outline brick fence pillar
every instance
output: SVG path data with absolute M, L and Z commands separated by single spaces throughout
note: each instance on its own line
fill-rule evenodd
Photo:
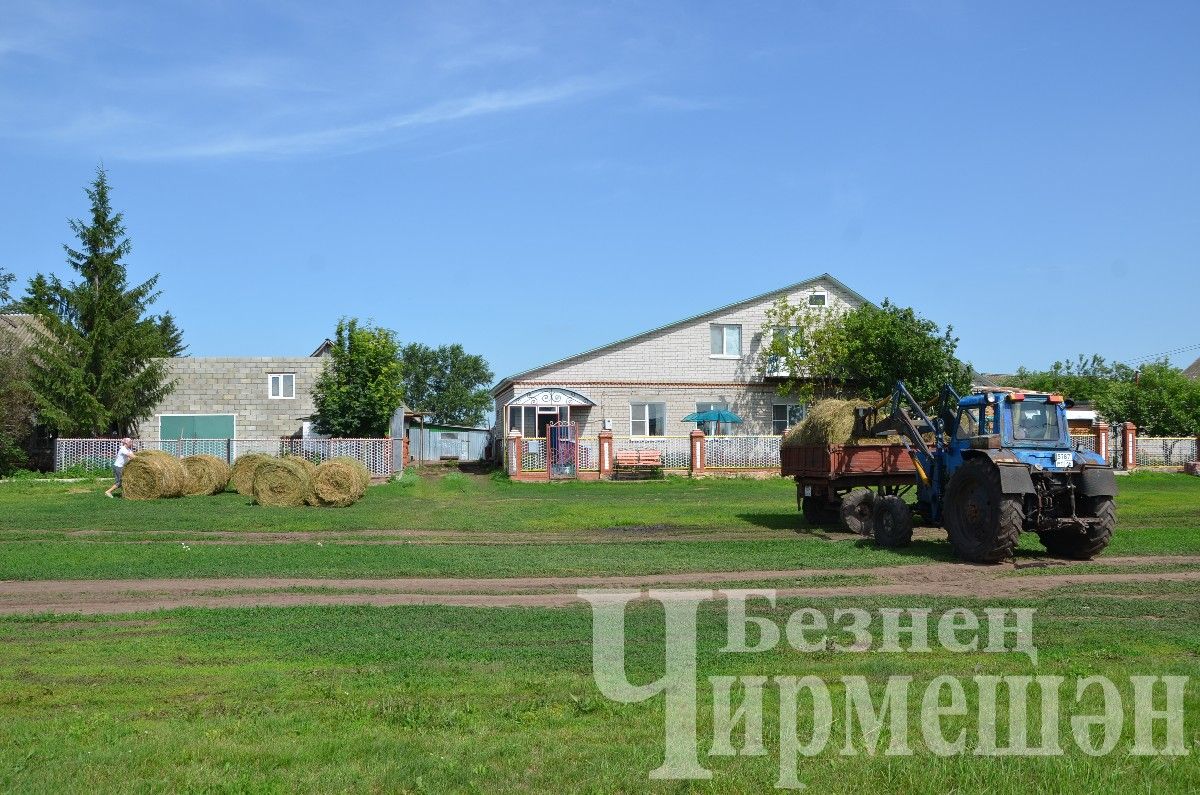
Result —
M 1127 470 L 1131 470 L 1135 468 L 1137 464 L 1137 434 L 1136 425 L 1130 421 L 1123 424 L 1123 469 Z
M 689 472 L 692 477 L 703 475 L 705 467 L 705 449 L 706 443 L 704 431 L 697 429 L 690 432 L 690 461 Z
M 521 460 L 523 453 L 523 445 L 522 434 L 518 429 L 510 431 L 506 441 L 507 445 L 507 471 L 510 477 L 516 477 L 521 471 Z
M 598 437 L 598 466 L 599 478 L 603 479 L 607 479 L 611 478 L 613 461 L 613 434 L 611 430 L 600 430 Z
M 1093 427 L 1095 452 L 1107 463 L 1110 461 L 1108 448 L 1110 428 L 1109 424 L 1105 422 L 1099 421 Z

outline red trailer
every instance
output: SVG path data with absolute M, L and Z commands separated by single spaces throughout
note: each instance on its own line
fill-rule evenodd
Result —
M 809 524 L 818 525 L 841 523 L 849 531 L 871 536 L 874 503 L 877 496 L 898 495 L 917 484 L 917 467 L 903 444 L 877 445 L 785 446 L 781 448 L 781 475 L 794 478 L 797 484 L 797 506 Z

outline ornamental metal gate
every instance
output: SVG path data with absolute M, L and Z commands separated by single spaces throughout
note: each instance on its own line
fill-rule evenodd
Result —
M 573 479 L 578 477 L 579 456 L 578 433 L 577 423 L 563 421 L 547 424 L 547 441 L 548 453 L 547 470 L 549 479 Z

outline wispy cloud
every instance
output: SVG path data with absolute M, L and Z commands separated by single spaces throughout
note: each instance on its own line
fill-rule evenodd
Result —
M 608 84 L 598 80 L 578 79 L 553 85 L 516 90 L 486 92 L 454 100 L 439 102 L 417 110 L 358 123 L 284 133 L 216 135 L 206 140 L 157 148 L 123 151 L 122 156 L 132 159 L 173 159 L 251 156 L 287 156 L 352 149 L 360 150 L 387 145 L 390 135 L 410 129 L 560 103 L 604 89 Z

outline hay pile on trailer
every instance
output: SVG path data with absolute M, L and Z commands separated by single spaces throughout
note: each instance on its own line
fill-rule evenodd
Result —
M 184 457 L 181 462 L 185 471 L 184 496 L 204 496 L 213 495 L 226 491 L 230 478 L 230 468 L 223 459 L 210 455 L 201 454 Z
M 886 445 L 899 443 L 899 436 L 880 437 L 855 435 L 855 409 L 868 408 L 874 405 L 862 399 L 826 399 L 814 403 L 807 413 L 805 419 L 788 430 L 783 437 L 781 445 L 785 447 L 800 446 L 823 446 L 844 444 L 863 445 Z
M 253 475 L 253 497 L 258 504 L 270 506 L 291 507 L 305 504 L 309 488 L 309 477 L 304 466 L 295 461 L 282 458 L 267 458 L 256 465 Z
M 239 456 L 235 461 L 231 473 L 229 482 L 238 493 L 244 496 L 253 496 L 253 482 L 256 469 L 260 463 L 271 460 L 270 456 L 258 453 L 250 453 Z
M 178 459 L 164 452 L 153 450 L 144 450 L 135 454 L 126 465 L 123 472 L 122 498 L 132 500 L 146 500 L 179 497 L 183 495 L 186 479 L 186 473 L 183 466 Z
M 365 466 L 355 459 L 342 457 L 332 459 L 319 465 L 310 479 L 309 491 L 305 499 L 309 505 L 328 507 L 345 507 L 351 505 L 364 495 L 370 482 L 370 475 Z

